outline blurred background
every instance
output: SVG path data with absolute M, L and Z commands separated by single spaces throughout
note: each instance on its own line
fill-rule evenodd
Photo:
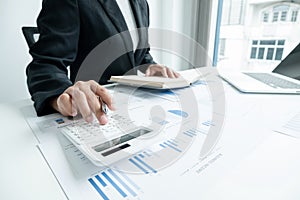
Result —
M 206 50 L 215 67 L 232 70 L 251 70 L 268 71 L 273 69 L 300 41 L 300 12 L 300 0 L 280 1 L 274 0 L 164 0 L 148 0 L 150 8 L 150 27 L 171 30 L 183 34 L 200 43 Z M 36 19 L 41 8 L 42 0 L 28 0 L 24 1 L 8 0 L 0 0 L 0 27 L 1 25 L 0 50 L 1 56 L 0 63 L 1 67 L 0 80 L 0 103 L 12 102 L 30 97 L 26 84 L 25 68 L 31 60 L 26 43 L 21 31 L 21 26 L 36 26 Z M 167 52 L 156 50 L 152 50 L 151 52 L 157 62 L 172 67 L 177 70 L 185 68 L 190 64 L 178 56 Z

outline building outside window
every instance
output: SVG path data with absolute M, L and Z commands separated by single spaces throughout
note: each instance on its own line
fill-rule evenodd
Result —
M 260 0 L 223 0 L 224 2 L 223 6 L 219 45 L 219 57 L 217 65 L 219 67 L 224 67 L 239 70 L 264 70 L 268 71 L 273 69 L 300 41 L 300 23 L 298 19 L 298 12 L 300 9 L 300 2 L 292 2 L 273 0 L 268 1 Z
M 252 43 L 251 51 L 250 55 L 250 59 L 269 60 L 278 60 L 280 61 L 282 59 L 285 41 L 286 40 L 253 40 Z
M 223 9 L 222 24 L 233 25 L 238 25 L 243 23 L 243 20 L 245 8 L 245 0 L 225 0 L 223 4 Z
M 263 18 L 263 22 L 268 22 L 269 20 L 269 13 L 265 12 L 264 11 Z
M 298 11 L 297 10 L 293 10 L 295 11 L 292 11 L 291 22 L 296 22 L 297 20 L 298 15 Z
M 222 57 L 226 56 L 225 55 L 226 41 L 226 39 L 220 39 L 220 43 L 218 44 L 220 44 L 219 51 L 219 55 Z
M 279 12 L 274 12 L 273 15 L 273 20 L 271 21 L 276 22 L 278 21 Z
M 281 14 L 281 21 L 286 21 L 287 15 L 287 11 L 282 11 Z

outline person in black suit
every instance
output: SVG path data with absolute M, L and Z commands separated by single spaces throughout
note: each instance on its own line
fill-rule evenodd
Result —
M 132 50 L 118 58 L 107 67 L 99 81 L 79 81 L 75 80 L 81 65 L 89 53 L 99 44 L 112 36 L 122 32 L 128 30 L 128 22 L 131 20 L 137 28 L 149 28 L 149 8 L 146 0 L 122 0 L 122 5 L 116 0 L 43 0 L 42 9 L 37 20 L 38 29 L 40 33 L 39 40 L 29 49 L 33 59 L 26 69 L 28 87 L 38 116 L 49 114 L 57 111 L 66 116 L 75 116 L 80 113 L 86 121 L 91 122 L 94 114 L 101 124 L 107 124 L 107 119 L 105 115 L 101 110 L 101 104 L 99 101 L 99 96 L 108 105 L 109 109 L 113 109 L 112 100 L 105 88 L 100 85 L 106 84 L 111 75 L 123 75 L 137 66 L 143 65 L 147 67 L 143 69 L 147 76 L 152 75 L 159 75 L 172 78 L 176 78 L 180 75 L 169 68 L 162 65 L 156 64 L 149 52 L 150 48 L 138 49 L 134 49 L 133 44 L 136 42 L 144 44 L 149 42 L 147 34 L 138 35 L 138 41 L 134 41 L 130 42 Z M 129 13 L 129 8 L 132 15 L 131 19 L 123 14 Z M 67 69 L 68 65 L 70 68 L 70 79 L 68 78 Z M 124 1 L 129 7 L 124 6 Z

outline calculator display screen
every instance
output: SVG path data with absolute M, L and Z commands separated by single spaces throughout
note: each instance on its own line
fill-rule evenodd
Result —
M 105 150 L 123 143 L 127 142 L 131 140 L 139 137 L 146 134 L 150 133 L 152 130 L 147 129 L 143 127 L 139 128 L 139 129 L 125 135 L 123 135 L 119 137 L 114 139 L 92 147 L 96 152 L 101 152 Z M 122 149 L 121 147 L 120 151 Z M 104 155 L 106 155 L 105 152 Z

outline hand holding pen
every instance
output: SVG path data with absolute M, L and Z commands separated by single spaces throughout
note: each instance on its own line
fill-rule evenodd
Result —
M 65 116 L 75 116 L 80 113 L 84 119 L 88 122 L 92 122 L 94 118 L 93 119 L 93 114 L 98 119 L 99 123 L 103 125 L 108 122 L 107 116 L 106 116 L 108 109 L 114 110 L 112 99 L 108 91 L 104 87 L 99 85 L 96 81 L 88 81 L 86 82 L 82 81 L 78 81 L 72 86 L 68 88 L 58 97 L 54 99 L 50 102 L 53 108 Z

